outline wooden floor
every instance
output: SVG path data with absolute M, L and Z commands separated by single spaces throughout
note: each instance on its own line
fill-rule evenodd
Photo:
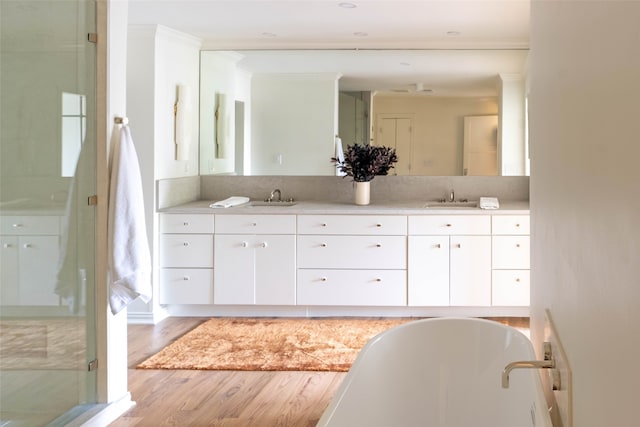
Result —
M 113 427 L 136 426 L 182 426 L 274 427 L 278 426 L 295 427 L 315 426 L 346 373 L 322 372 L 272 372 L 136 370 L 135 365 L 155 353 L 174 340 L 203 322 L 206 318 L 169 318 L 156 325 L 129 325 L 128 347 L 129 361 L 129 389 L 137 405 L 109 426 Z M 519 328 L 529 328 L 528 318 L 512 318 L 508 319 L 495 319 Z

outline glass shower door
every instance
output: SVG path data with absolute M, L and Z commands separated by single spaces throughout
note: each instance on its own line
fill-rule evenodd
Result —
M 0 5 L 0 327 L 0 425 L 40 426 L 45 425 L 63 425 L 96 402 L 96 372 L 91 369 L 96 350 L 95 299 L 95 207 L 88 203 L 96 188 L 95 164 L 96 160 L 96 47 L 88 39 L 88 34 L 95 32 L 95 2 L 91 0 L 1 0 Z

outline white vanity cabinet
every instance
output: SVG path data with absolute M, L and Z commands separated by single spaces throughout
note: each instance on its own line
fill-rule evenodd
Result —
M 296 215 L 218 215 L 216 221 L 215 251 L 214 298 L 215 304 L 226 304 L 295 305 L 296 299 L 295 271 L 296 267 Z
M 214 247 L 213 243 L 214 223 L 214 215 L 204 214 L 161 214 L 160 219 L 160 285 L 159 300 L 160 304 L 213 304 L 213 283 Z
M 298 215 L 297 255 L 297 305 L 364 306 L 406 306 L 406 216 L 380 215 Z
M 2 261 L 0 305 L 21 305 L 52 306 L 60 304 L 60 299 L 55 290 L 59 254 L 60 216 L 34 216 L 0 216 L 0 223 L 1 257 Z
M 528 306 L 530 297 L 530 276 L 529 272 L 530 266 L 530 232 L 529 215 L 494 215 L 492 219 L 492 228 L 493 232 L 492 243 L 492 306 Z
M 491 215 L 417 215 L 408 217 L 408 306 L 491 306 Z

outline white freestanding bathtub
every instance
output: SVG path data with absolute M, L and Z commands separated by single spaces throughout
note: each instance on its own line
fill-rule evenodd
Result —
M 526 336 L 514 328 L 493 321 L 469 318 L 435 318 L 410 322 L 384 332 L 371 339 L 362 350 L 317 425 L 331 427 L 410 427 L 414 426 L 443 427 L 552 427 L 537 369 L 516 369 L 511 372 L 509 388 L 501 388 L 501 373 L 509 362 L 520 360 L 537 360 L 532 345 Z

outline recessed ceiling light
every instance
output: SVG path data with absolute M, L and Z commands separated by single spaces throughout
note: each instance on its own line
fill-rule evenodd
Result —
M 449 36 L 457 36 L 461 35 L 461 32 L 459 31 L 453 30 L 451 31 L 447 31 L 446 35 L 447 34 Z
M 368 33 L 364 32 L 354 32 L 353 35 L 357 37 L 367 37 L 368 35 Z
M 272 38 L 277 37 L 277 34 L 270 32 L 264 32 L 261 34 L 263 37 Z
M 349 2 L 342 2 L 338 4 L 339 7 L 344 8 L 356 8 L 357 6 L 356 4 Z

